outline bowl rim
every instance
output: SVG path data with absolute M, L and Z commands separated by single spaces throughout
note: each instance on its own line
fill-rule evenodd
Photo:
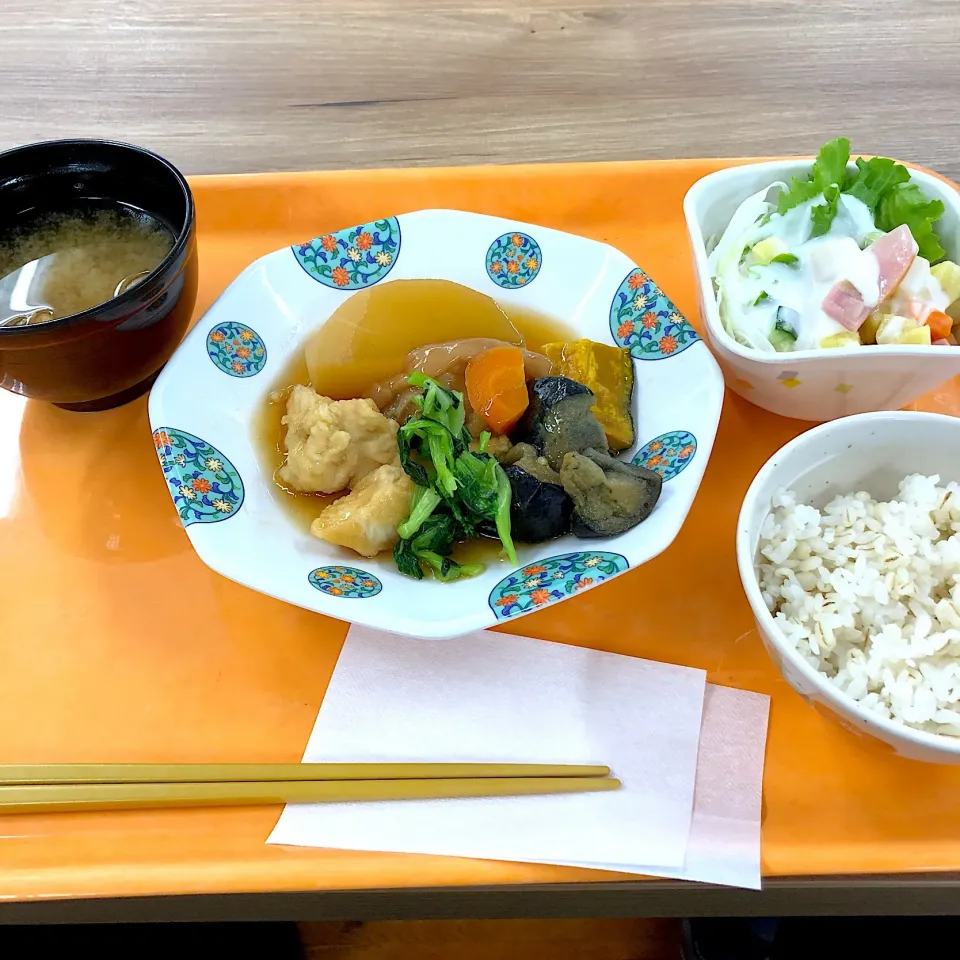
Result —
M 878 716 L 863 708 L 858 701 L 839 689 L 823 674 L 811 665 L 786 639 L 763 600 L 755 567 L 755 551 L 750 548 L 749 515 L 760 499 L 760 489 L 777 473 L 781 456 L 809 445 L 831 431 L 851 429 L 857 424 L 899 421 L 914 422 L 951 423 L 954 429 L 960 428 L 960 420 L 948 415 L 917 411 L 876 411 L 853 415 L 826 422 L 802 433 L 776 451 L 758 471 L 744 497 L 737 520 L 736 543 L 737 564 L 743 589 L 758 626 L 785 659 L 831 703 L 844 708 L 891 737 L 907 741 L 913 745 L 956 756 L 960 755 L 960 738 L 916 729 L 900 721 Z
M 183 194 L 186 205 L 184 222 L 169 252 L 142 281 L 122 293 L 83 311 L 33 325 L 11 326 L 0 325 L 0 338 L 10 338 L 35 336 L 41 327 L 43 331 L 62 330 L 97 317 L 108 305 L 113 308 L 135 307 L 146 288 L 175 263 L 188 246 L 195 226 L 196 214 L 194 197 L 185 176 L 172 162 L 155 152 L 135 144 L 102 138 L 63 138 L 22 144 L 0 152 L 0 161 L 29 150 L 76 146 L 117 149 L 145 156 L 156 161 L 171 174 Z M 123 322 L 130 314 L 116 317 L 116 323 Z
M 812 163 L 813 157 L 795 157 L 741 164 L 717 170 L 698 179 L 686 192 L 683 202 L 684 216 L 692 249 L 697 282 L 700 288 L 703 305 L 703 322 L 713 344 L 745 360 L 768 366 L 778 366 L 808 363 L 812 361 L 842 362 L 846 364 L 871 357 L 919 357 L 932 356 L 944 358 L 943 346 L 880 344 L 872 345 L 867 355 L 849 350 L 836 350 L 821 347 L 771 355 L 750 349 L 740 344 L 726 331 L 721 320 L 707 261 L 706 242 L 694 206 L 704 194 L 708 195 L 720 184 L 743 170 L 789 171 L 797 166 Z M 937 184 L 948 186 L 956 195 L 954 206 L 960 219 L 960 185 L 949 179 L 908 162 L 897 160 L 910 170 L 911 178 L 916 177 L 920 184 Z M 851 156 L 847 169 L 855 168 L 855 157 Z

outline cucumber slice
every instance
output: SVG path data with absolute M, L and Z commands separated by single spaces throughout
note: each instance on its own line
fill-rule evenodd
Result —
M 794 350 L 796 341 L 796 337 L 791 335 L 784 331 L 775 327 L 770 333 L 768 338 L 771 344 L 777 352 L 789 352 Z
M 780 306 L 778 308 L 775 323 L 775 329 L 787 335 L 795 341 L 798 337 L 796 326 L 799 319 L 799 313 L 791 308 Z

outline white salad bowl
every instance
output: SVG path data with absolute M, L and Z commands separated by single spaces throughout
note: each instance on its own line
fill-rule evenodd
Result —
M 542 227 L 452 210 L 431 210 L 385 218 L 271 253 L 252 264 L 232 283 L 189 334 L 154 385 L 149 404 L 150 424 L 168 490 L 198 556 L 215 571 L 254 590 L 329 616 L 419 637 L 450 637 L 511 620 L 578 593 L 648 561 L 667 548 L 679 532 L 702 479 L 716 433 L 723 397 L 723 379 L 710 351 L 667 298 L 626 255 L 607 245 Z M 518 545 L 521 567 L 513 569 L 501 559 L 477 577 L 444 584 L 428 578 L 418 582 L 399 574 L 389 553 L 369 560 L 308 535 L 278 502 L 272 481 L 259 458 L 253 431 L 255 419 L 285 366 L 345 299 L 375 283 L 428 278 L 452 280 L 503 302 L 508 301 L 561 320 L 581 337 L 629 347 L 634 357 L 636 443 L 621 456 L 660 471 L 665 481 L 657 507 L 642 524 L 619 536 L 591 541 L 567 537 L 536 545 Z M 518 234 L 529 256 L 518 273 L 498 272 L 497 253 Z M 355 238 L 367 233 L 365 254 L 358 259 Z
M 879 500 L 896 496 L 898 483 L 909 473 L 939 474 L 942 484 L 960 477 L 960 419 L 931 413 L 901 411 L 871 413 L 839 419 L 808 430 L 777 451 L 760 470 L 746 494 L 738 520 L 736 550 L 741 581 L 766 650 L 792 688 L 817 709 L 855 733 L 870 735 L 886 744 L 903 757 L 930 762 L 960 764 L 960 738 L 925 732 L 871 712 L 845 693 L 807 661 L 782 632 L 764 602 L 755 569 L 761 526 L 771 509 L 772 496 L 779 490 L 793 489 L 799 502 L 821 507 L 838 495 L 863 490 Z
M 723 327 L 707 259 L 710 249 L 727 226 L 740 203 L 766 185 L 808 175 L 813 161 L 800 159 L 747 164 L 724 169 L 700 179 L 689 190 L 684 201 L 684 211 L 694 259 L 699 307 L 707 340 L 718 359 L 729 389 L 751 402 L 776 414 L 801 420 L 822 421 L 862 412 L 899 409 L 960 372 L 960 347 L 883 345 L 853 350 L 819 349 L 782 354 L 763 354 L 739 344 Z M 942 200 L 946 211 L 935 227 L 949 259 L 956 260 L 960 252 L 960 194 L 952 185 L 910 166 L 911 177 L 928 197 Z

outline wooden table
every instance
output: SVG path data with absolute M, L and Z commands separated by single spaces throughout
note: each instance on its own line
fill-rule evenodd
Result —
M 857 151 L 905 157 L 960 179 L 957 0 L 818 0 L 533 0 L 476 4 L 438 0 L 365 0 L 357 3 L 291 0 L 63 0 L 4 0 L 0 37 L 0 146 L 69 135 L 98 135 L 134 141 L 162 152 L 189 173 L 296 169 L 812 153 L 829 137 L 846 133 Z
M 286 169 L 810 153 L 829 137 L 846 133 L 857 150 L 906 157 L 960 179 L 956 27 L 960 3 L 949 0 L 799 3 L 776 0 L 540 0 L 525 4 L 447 5 L 436 0 L 366 0 L 365 4 L 295 4 L 290 0 L 213 0 L 201 8 L 190 0 L 51 0 L 42 8 L 25 0 L 5 0 L 0 36 L 0 149 L 31 140 L 72 135 L 97 135 L 135 141 L 162 152 L 190 173 Z M 0 905 L 0 922 L 56 920 L 518 916 L 958 912 L 958 876 L 940 874 L 893 877 L 775 879 L 759 894 L 663 882 L 564 884 L 356 891 L 7 903 Z

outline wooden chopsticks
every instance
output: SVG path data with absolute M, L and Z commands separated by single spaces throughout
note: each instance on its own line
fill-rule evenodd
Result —
M 249 763 L 87 764 L 50 764 L 0 765 L 0 785 L 143 783 L 180 783 L 247 781 L 295 781 L 433 779 L 551 777 L 606 777 L 611 772 L 607 766 L 590 765 L 486 763 Z
M 605 766 L 518 764 L 330 763 L 326 764 L 94 764 L 0 765 L 0 814 L 299 803 L 455 798 L 595 792 L 619 789 L 620 781 L 609 777 Z

